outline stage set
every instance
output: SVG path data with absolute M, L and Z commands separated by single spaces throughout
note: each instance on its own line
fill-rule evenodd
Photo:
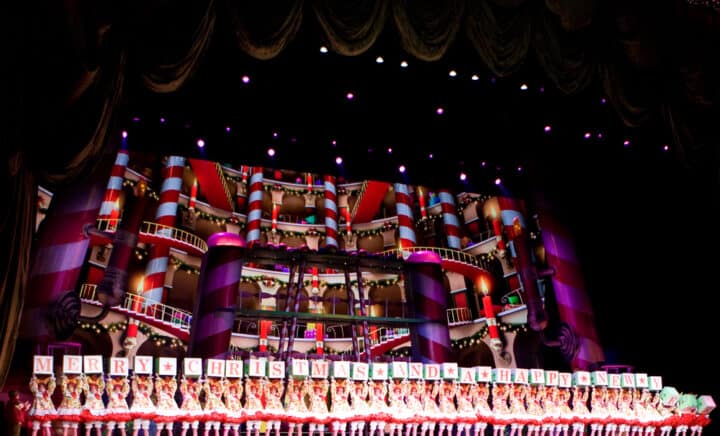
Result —
M 56 195 L 42 188 L 39 193 L 37 248 L 32 265 L 20 337 L 29 354 L 20 356 L 5 389 L 16 389 L 32 403 L 26 420 L 32 435 L 121 434 L 175 433 L 214 435 L 302 434 L 422 436 L 536 435 L 700 435 L 715 405 L 712 398 L 663 386 L 662 377 L 619 366 L 603 366 L 604 358 L 576 259 L 563 228 L 546 209 L 529 211 L 523 199 L 368 180 L 351 182 L 333 176 L 241 166 L 237 169 L 200 159 L 166 156 L 156 175 L 148 161 L 122 147 L 107 172 Z M 549 347 L 539 334 L 556 336 Z M 560 363 L 547 363 L 548 348 Z

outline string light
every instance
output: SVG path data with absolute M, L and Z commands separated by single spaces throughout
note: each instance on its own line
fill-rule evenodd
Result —
M 321 46 L 319 49 L 320 53 L 324 54 L 328 53 L 329 50 L 328 49 L 326 46 Z
M 450 76 L 448 77 L 453 77 L 453 78 L 457 76 L 457 74 L 456 70 L 450 70 L 448 74 Z
M 248 84 L 250 81 L 250 77 L 247 75 L 243 75 L 241 80 L 244 84 Z
M 377 64 L 381 64 L 384 63 L 384 60 L 382 56 L 378 56 L 375 61 L 376 61 Z
M 400 62 L 400 67 L 403 68 L 407 68 L 408 66 L 408 62 L 404 60 Z

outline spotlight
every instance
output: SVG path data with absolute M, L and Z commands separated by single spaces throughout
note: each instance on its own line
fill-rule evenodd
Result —
M 393 152 L 393 151 L 392 147 L 388 147 L 387 149 L 387 153 L 390 154 L 394 153 Z
M 624 147 L 628 147 L 630 144 L 630 140 L 625 140 L 623 143 L 623 145 Z
M 550 125 L 546 125 L 544 128 L 544 132 L 548 133 L 551 132 L 552 129 Z
M 123 130 L 121 134 L 122 138 L 125 139 L 128 137 L 128 132 L 125 130 Z
M 230 131 L 231 133 L 231 128 L 230 126 L 226 126 L 225 129 L 225 131 L 229 133 Z
M 349 100 L 353 100 L 355 96 L 352 92 L 348 92 L 346 95 L 346 98 Z
M 473 74 L 471 77 L 472 82 L 473 81 L 477 81 L 479 80 L 479 76 L 477 74 Z
M 275 156 L 276 152 L 274 149 L 275 148 L 268 148 L 267 152 L 268 156 L 273 157 Z
M 343 161 L 342 157 L 338 156 L 339 157 L 336 157 L 335 161 L 337 165 L 341 165 L 343 162 Z
M 384 63 L 384 60 L 382 56 L 378 56 L 375 61 L 376 61 L 377 64 L 381 64 Z
M 196 143 L 198 148 L 204 148 L 205 144 L 205 141 L 202 139 L 198 139 Z
M 496 186 L 497 185 L 500 185 L 502 183 L 501 178 L 497 177 L 499 178 L 496 178 L 494 182 Z
M 400 173 L 404 173 L 406 170 L 406 169 L 405 165 L 400 165 L 398 168 L 398 169 Z
M 444 109 L 442 107 L 438 107 L 436 110 L 436 112 L 438 115 L 442 115 L 444 113 Z
M 432 153 L 431 152 L 428 156 L 428 159 L 432 160 L 434 158 L 434 154 Z
M 248 84 L 250 81 L 250 77 L 247 75 L 243 75 L 241 80 L 244 84 Z
M 403 68 L 407 68 L 408 66 L 408 62 L 404 60 L 400 62 L 400 67 Z
M 528 90 L 528 85 L 524 83 L 522 85 L 521 83 L 520 90 L 524 91 Z
M 590 132 L 586 132 L 584 135 L 585 140 L 586 139 L 590 139 L 591 138 L 591 134 Z
M 460 180 L 462 181 L 466 181 L 467 177 L 467 175 L 463 172 L 461 172 L 459 176 Z
M 457 75 L 457 74 L 456 70 L 450 70 L 448 74 L 450 78 L 451 77 L 456 77 Z
M 162 116 L 159 120 L 161 124 L 164 124 L 166 121 L 167 120 L 163 117 Z
M 325 46 L 321 46 L 319 50 L 320 50 L 320 53 L 324 54 L 328 53 L 328 48 Z
M 669 151 L 669 145 L 665 144 L 664 146 L 663 144 L 663 151 Z

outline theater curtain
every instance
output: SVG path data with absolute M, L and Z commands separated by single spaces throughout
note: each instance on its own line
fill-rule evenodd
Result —
M 555 86 L 566 93 L 577 93 L 597 81 L 626 126 L 639 126 L 654 118 L 661 119 L 680 149 L 688 153 L 714 123 L 701 115 L 720 95 L 715 78 L 720 76 L 712 47 L 719 46 L 720 20 L 716 10 L 688 6 L 683 0 L 667 2 L 643 2 L 576 0 L 450 0 L 444 3 L 430 0 L 310 0 L 251 1 L 243 0 L 202 0 L 119 2 L 104 0 L 68 0 L 53 2 L 5 2 L 0 11 L 2 38 L 2 102 L 6 107 L 0 138 L 1 175 L 6 201 L 0 212 L 0 342 L 0 386 L 4 381 L 13 351 L 29 267 L 37 185 L 42 184 L 56 190 L 93 169 L 104 153 L 113 153 L 114 145 L 108 138 L 117 136 L 115 116 L 130 88 L 155 93 L 176 92 L 193 79 L 218 33 L 234 36 L 238 49 L 259 60 L 275 58 L 291 43 L 307 20 L 316 20 L 331 50 L 350 57 L 368 51 L 382 32 L 395 32 L 403 49 L 413 56 L 426 61 L 440 60 L 458 38 L 466 38 L 475 49 L 480 60 L 497 76 L 508 76 L 533 55 Z

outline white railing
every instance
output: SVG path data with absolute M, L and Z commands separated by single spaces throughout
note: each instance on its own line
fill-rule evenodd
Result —
M 118 306 L 114 306 L 114 308 L 160 321 L 164 324 L 185 331 L 189 331 L 192 319 L 192 314 L 174 307 L 148 300 L 138 294 L 126 293 L 123 302 Z M 100 302 L 96 299 L 96 285 L 90 284 L 83 284 L 80 290 L 80 299 L 96 304 Z
M 448 326 L 466 324 L 472 322 L 472 314 L 469 308 L 465 307 L 460 307 L 456 308 L 446 309 Z
M 184 230 L 168 226 L 153 222 L 145 221 L 141 225 L 140 233 L 180 241 L 196 248 L 203 253 L 207 251 L 208 247 L 206 242 L 201 238 Z M 101 231 L 113 233 L 117 230 L 120 220 L 116 218 L 112 219 L 97 219 L 96 224 L 96 228 Z
M 481 268 L 486 269 L 486 265 L 478 258 L 474 255 L 457 250 L 447 248 L 435 247 L 408 247 L 401 249 L 397 248 L 383 251 L 379 254 L 386 255 L 394 255 L 398 257 L 406 257 L 409 253 L 420 252 L 433 252 L 439 255 L 442 259 L 455 261 L 476 266 Z
M 410 328 L 401 328 L 381 327 L 367 333 L 370 340 L 371 349 L 378 345 L 383 344 L 404 336 L 408 336 L 410 333 Z M 365 351 L 364 337 L 358 337 L 358 349 L 361 353 Z

